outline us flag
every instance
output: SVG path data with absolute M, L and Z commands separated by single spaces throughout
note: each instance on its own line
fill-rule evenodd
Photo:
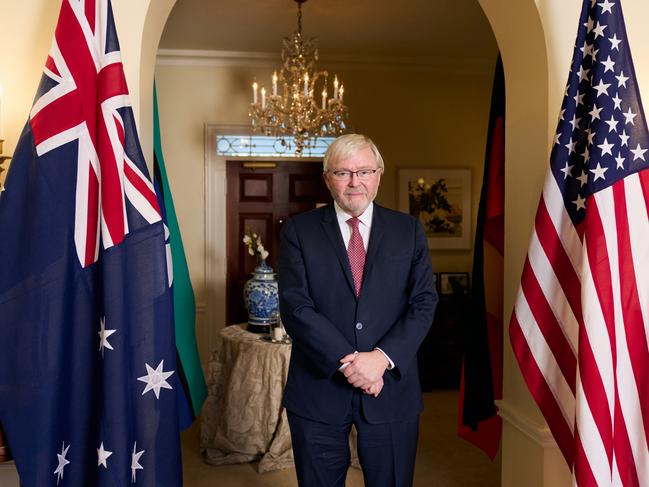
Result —
M 649 171 L 649 138 L 622 14 L 621 2 L 586 0 L 583 6 L 569 79 L 562 105 L 551 158 L 510 328 L 511 342 L 524 377 L 570 467 L 577 486 L 646 486 L 649 475 L 648 433 L 649 429 L 648 345 L 649 309 Z
M 63 0 L 54 38 L 32 109 L 14 154 L 0 202 L 0 418 L 23 486 L 178 486 L 182 484 L 176 395 L 182 388 L 176 367 L 172 299 L 168 281 L 164 231 L 160 210 L 138 140 L 123 70 L 111 6 L 109 0 Z

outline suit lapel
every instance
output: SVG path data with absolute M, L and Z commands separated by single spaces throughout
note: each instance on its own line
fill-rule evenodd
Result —
M 323 229 L 329 240 L 335 252 L 352 293 L 354 293 L 354 285 L 349 262 L 348 256 L 346 251 L 333 205 L 332 203 L 325 208 L 322 224 Z

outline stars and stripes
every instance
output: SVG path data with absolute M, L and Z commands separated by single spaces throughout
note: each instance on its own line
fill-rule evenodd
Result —
M 535 221 L 534 229 L 510 326 L 511 343 L 525 379 L 573 473 L 576 485 L 637 486 L 649 479 L 649 390 L 648 377 L 649 283 L 643 275 L 649 271 L 649 177 L 647 157 L 649 138 L 624 25 L 620 2 L 585 0 L 570 74 L 551 157 L 551 163 Z

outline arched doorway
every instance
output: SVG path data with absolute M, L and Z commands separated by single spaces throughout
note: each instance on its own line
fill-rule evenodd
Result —
M 503 57 L 507 88 L 508 109 L 507 118 L 507 181 L 516 181 L 516 185 L 508 184 L 506 191 L 506 249 L 505 309 L 511 309 L 520 273 L 520 266 L 527 247 L 527 240 L 536 205 L 536 198 L 529 198 L 528 194 L 538 194 L 547 163 L 549 133 L 553 128 L 555 120 L 548 114 L 554 110 L 548 101 L 555 86 L 550 86 L 550 72 L 546 42 L 542 19 L 543 14 L 533 0 L 504 5 L 496 0 L 478 0 L 493 30 Z M 530 472 L 539 472 L 537 485 L 557 485 L 556 480 L 567 481 L 566 470 L 527 391 L 519 376 L 517 367 L 506 345 L 505 370 L 505 398 L 502 405 L 506 422 L 503 444 L 503 485 L 518 485 L 523 477 L 530 482 Z M 155 51 L 151 43 L 157 31 L 158 37 L 174 3 L 169 0 L 166 15 L 152 9 L 145 22 L 143 47 L 149 54 L 142 56 L 140 84 L 142 100 L 147 100 L 154 60 L 150 53 Z M 224 77 L 221 81 L 231 87 L 252 78 L 241 76 L 235 80 Z M 218 300 L 220 289 L 210 289 L 209 283 L 204 290 L 204 303 L 211 291 Z M 199 335 L 211 342 L 215 333 L 204 331 L 210 326 L 203 322 L 204 333 Z M 239 106 L 246 107 L 245 93 L 235 94 Z M 207 92 L 204 101 L 214 102 L 215 92 Z M 193 182 L 201 182 L 206 189 L 210 183 L 198 177 Z M 147 112 L 143 102 L 140 111 L 144 121 Z M 199 152 L 193 152 L 189 157 L 200 158 Z M 142 132 L 146 133 L 146 122 L 141 122 Z M 205 267 L 208 262 L 205 258 L 198 267 Z M 388 189 L 395 192 L 396 182 Z M 204 249 L 206 255 L 211 251 Z M 180 108 L 180 104 L 171 105 Z

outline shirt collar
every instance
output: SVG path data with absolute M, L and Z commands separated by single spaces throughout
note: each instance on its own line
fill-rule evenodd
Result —
M 367 228 L 371 227 L 373 212 L 373 202 L 370 203 L 364 212 L 358 218 Z M 339 224 L 346 224 L 347 220 L 353 216 L 347 213 L 334 201 L 334 207 Z

